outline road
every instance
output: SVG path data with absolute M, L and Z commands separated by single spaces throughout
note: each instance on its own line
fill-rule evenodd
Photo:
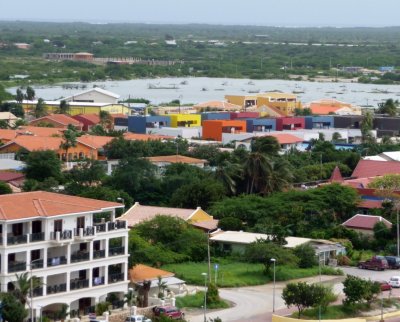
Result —
M 250 287 L 230 288 L 220 289 L 220 296 L 234 304 L 231 308 L 222 310 L 207 310 L 206 315 L 207 319 L 219 317 L 224 322 L 237 322 L 241 321 L 258 322 L 264 322 L 271 321 L 272 310 L 273 306 L 273 285 L 271 284 Z M 388 270 L 380 272 L 349 267 L 342 268 L 346 275 L 352 275 L 377 281 L 382 280 L 388 281 L 392 275 L 400 275 L 400 271 Z M 280 314 L 289 313 L 281 297 L 282 291 L 287 282 L 276 283 L 275 296 L 275 310 Z M 342 293 L 343 286 L 340 277 L 322 276 L 322 282 L 326 284 L 331 284 L 336 294 Z M 204 322 L 204 313 L 200 310 L 186 311 L 187 321 L 194 322 Z M 319 282 L 319 277 L 312 277 L 314 278 L 301 279 L 301 281 L 306 281 L 310 283 L 314 283 Z M 400 289 L 394 289 L 391 295 L 400 297 Z M 399 318 L 385 320 L 392 322 L 400 322 Z

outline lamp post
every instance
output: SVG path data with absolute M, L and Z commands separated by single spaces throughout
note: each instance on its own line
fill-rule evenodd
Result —
M 318 258 L 319 274 L 319 284 L 322 285 L 321 269 L 321 257 L 319 252 L 318 254 Z M 321 320 L 321 305 L 319 305 L 318 315 L 319 319 L 320 322 Z M 322 258 L 323 261 L 325 259 L 323 258 Z
M 31 260 L 30 265 L 29 263 L 30 273 L 30 314 L 31 322 L 34 322 L 34 318 L 33 299 L 33 264 L 38 261 L 43 260 L 39 258 L 40 259 Z
M 125 212 L 125 203 L 124 198 L 120 197 L 117 197 L 117 201 L 120 201 L 123 205 L 123 212 Z
M 204 295 L 204 322 L 207 322 L 206 314 L 207 300 L 207 278 L 208 274 L 203 272 L 201 275 L 204 276 L 204 282 L 205 280 L 204 288 L 205 286 Z
M 273 314 L 275 311 L 275 297 L 276 281 L 276 260 L 275 258 L 271 258 L 270 260 L 273 264 Z
M 129 296 L 128 300 L 129 302 L 129 308 L 130 316 L 132 316 L 132 302 L 133 288 L 128 288 Z

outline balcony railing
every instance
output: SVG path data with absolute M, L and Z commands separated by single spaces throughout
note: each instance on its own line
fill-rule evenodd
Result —
M 8 236 L 7 239 L 7 244 L 10 245 L 23 244 L 27 243 L 28 239 L 28 235 L 24 234 L 26 235 L 12 236 Z
M 109 248 L 109 256 L 113 256 L 122 255 L 125 253 L 125 247 L 123 246 L 119 246 L 121 247 L 117 247 Z
M 26 271 L 27 267 L 26 262 L 10 262 L 8 266 L 8 272 L 11 273 L 21 271 Z
M 65 231 L 57 232 L 51 232 L 50 235 L 50 239 L 53 240 L 65 240 L 72 239 L 72 230 L 63 230 Z
M 116 220 L 118 221 L 103 223 L 95 223 L 96 232 L 99 233 L 104 232 L 117 230 L 121 229 L 125 229 L 127 228 L 127 224 L 126 221 L 122 221 Z
M 74 290 L 78 289 L 87 288 L 89 287 L 89 280 L 87 279 L 84 279 L 80 280 L 74 280 L 70 282 L 70 290 Z
M 94 236 L 96 231 L 96 228 L 92 226 L 84 228 L 75 228 L 74 231 L 74 236 L 79 237 L 85 237 Z
M 93 279 L 92 284 L 93 286 L 104 285 L 105 281 L 104 277 L 96 277 L 94 278 Z
M 39 269 L 44 267 L 44 263 L 43 259 L 38 259 L 31 262 L 31 268 L 34 269 Z
M 71 262 L 78 262 L 85 261 L 89 260 L 90 256 L 89 252 L 84 252 L 80 251 L 76 253 L 71 255 Z
M 61 256 L 59 257 L 55 257 L 49 258 L 48 257 L 47 264 L 48 267 L 62 265 L 67 264 L 67 260 L 65 256 Z
M 47 294 L 54 294 L 62 292 L 66 292 L 66 283 L 62 283 L 64 284 L 53 285 L 51 286 L 47 286 Z
M 124 281 L 124 273 L 118 273 L 116 274 L 110 274 L 108 278 L 108 282 L 111 283 L 115 283 L 120 281 Z
M 105 250 L 96 250 L 94 251 L 93 252 L 93 259 L 95 259 L 104 258 L 105 256 Z
M 43 296 L 43 287 L 36 287 L 38 288 L 34 288 L 32 292 L 34 297 Z
M 100 223 L 102 224 L 97 224 L 95 225 L 96 229 L 96 231 L 97 233 L 102 232 L 106 232 L 106 224 L 104 223 Z
M 45 237 L 45 236 L 44 232 L 41 232 L 37 233 L 33 233 L 29 235 L 29 238 L 30 242 L 35 242 L 44 241 Z

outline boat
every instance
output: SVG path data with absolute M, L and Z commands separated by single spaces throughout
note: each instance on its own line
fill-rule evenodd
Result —
M 149 83 L 148 85 L 148 89 L 179 89 L 179 88 L 176 84 L 164 85 L 165 86 L 153 84 Z
M 302 90 L 295 90 L 291 92 L 294 94 L 301 94 L 305 92 Z
M 181 81 L 180 84 L 181 85 L 188 85 L 188 81 L 184 80 L 185 81 Z
M 257 89 L 253 90 L 248 90 L 248 93 L 259 93 L 260 91 L 260 89 Z
M 221 84 L 223 86 L 227 86 L 228 84 L 228 82 L 226 81 Z
M 226 89 L 221 88 L 218 88 L 214 89 L 214 91 L 223 91 Z
M 204 87 L 200 90 L 203 91 L 208 91 L 208 89 Z
M 256 84 L 252 81 L 250 81 L 246 84 L 249 85 L 254 85 Z

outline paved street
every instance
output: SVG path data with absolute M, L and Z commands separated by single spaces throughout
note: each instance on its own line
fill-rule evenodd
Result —
M 220 317 L 223 322 L 237 322 L 241 321 L 262 322 L 271 321 L 271 317 L 273 304 L 273 284 L 250 287 L 234 288 L 220 289 L 220 293 L 221 297 L 233 303 L 233 307 L 223 310 L 215 310 L 207 311 L 207 318 L 211 318 Z M 350 267 L 345 267 L 341 270 L 348 274 L 378 281 L 383 280 L 388 281 L 392 275 L 400 275 L 400 270 L 388 270 L 381 272 L 366 270 Z M 275 306 L 277 313 L 286 314 L 296 309 L 288 310 L 285 306 L 281 294 L 286 282 L 276 283 Z M 342 277 L 322 276 L 322 282 L 333 285 L 335 294 L 341 294 L 343 286 L 341 282 Z M 203 322 L 204 318 L 203 311 L 197 310 L 195 311 L 187 311 L 186 316 L 190 322 Z M 302 281 L 306 281 L 312 283 L 319 282 L 319 277 L 317 276 L 312 278 L 302 279 Z M 391 295 L 400 297 L 400 289 L 394 289 Z M 393 318 L 385 321 L 396 322 L 400 322 L 400 318 Z M 385 292 L 385 295 L 389 296 L 389 292 Z

